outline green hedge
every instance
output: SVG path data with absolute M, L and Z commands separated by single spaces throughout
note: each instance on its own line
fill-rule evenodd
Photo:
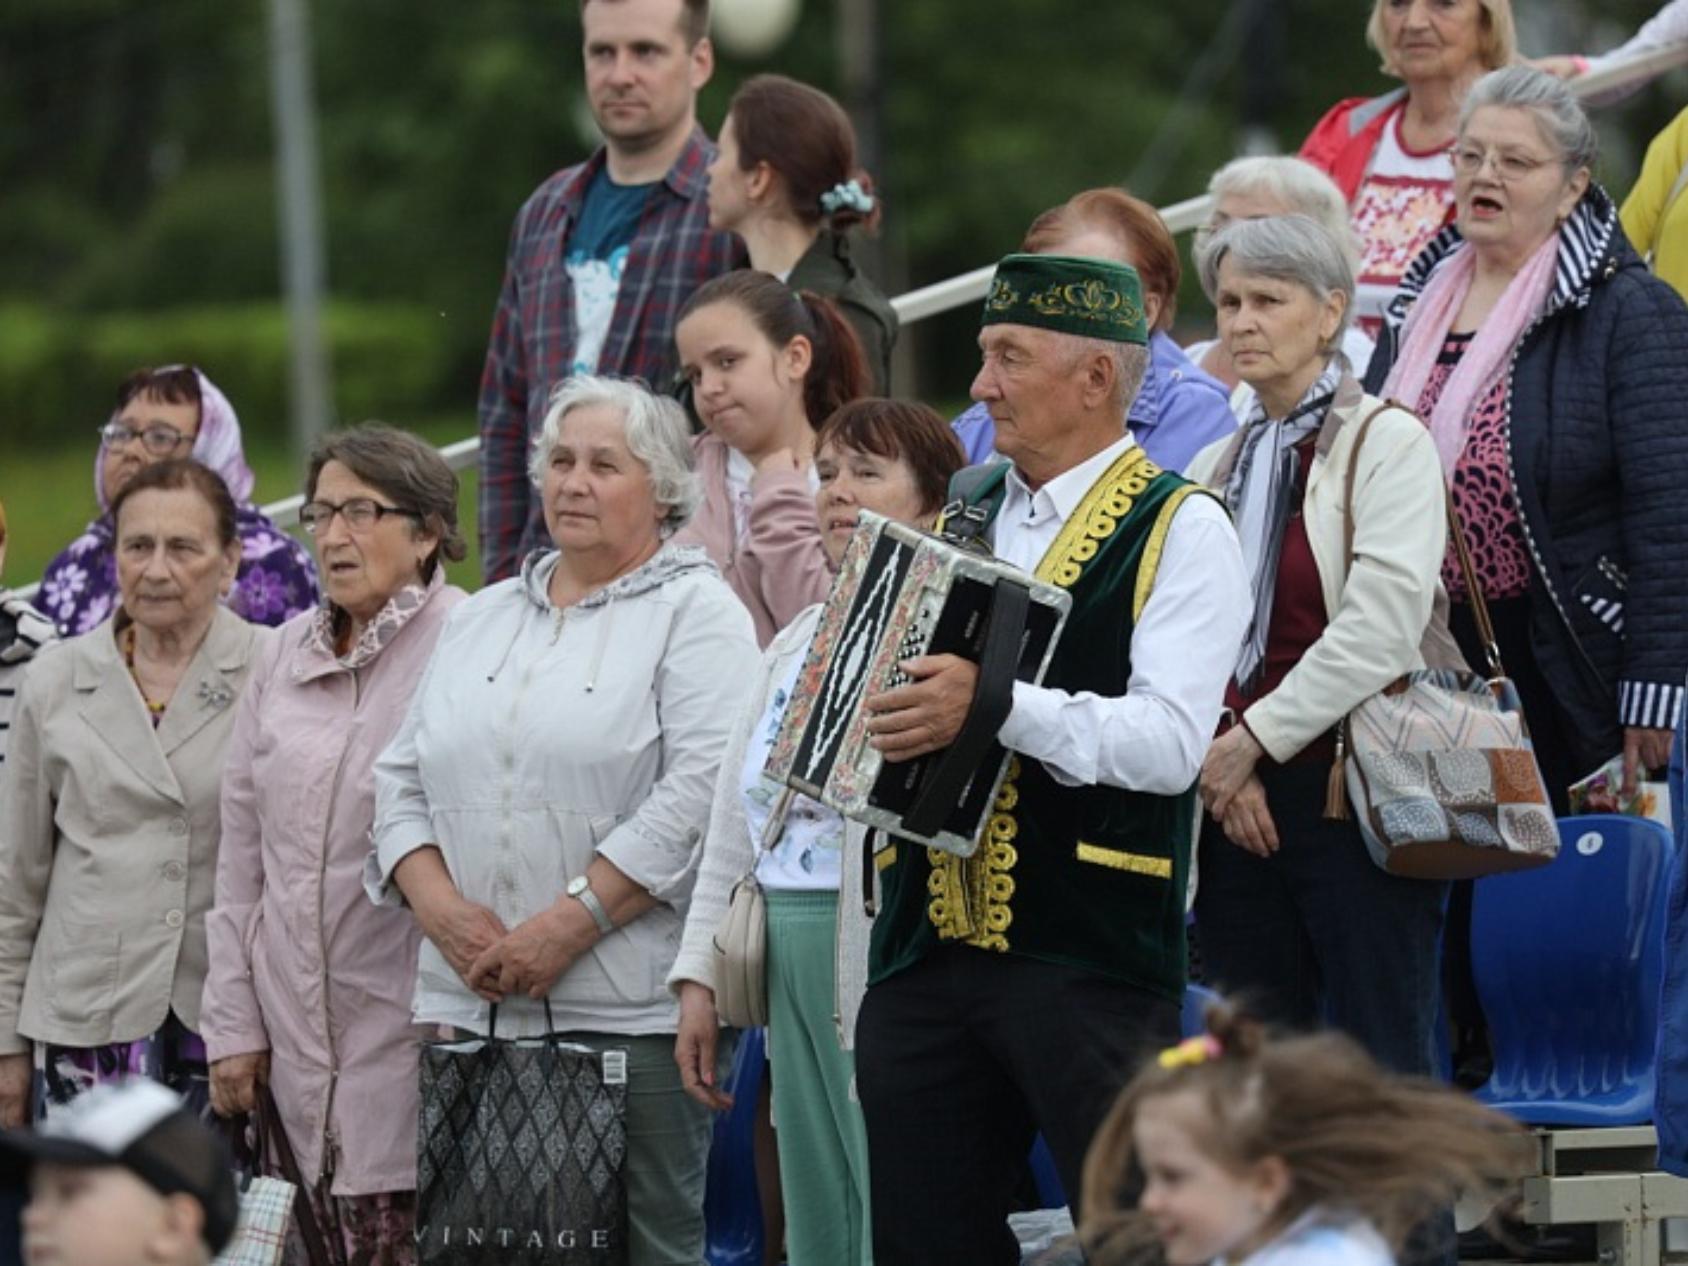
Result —
M 6 446 L 50 447 L 87 437 L 107 418 L 116 387 L 134 367 L 187 361 L 197 364 L 227 393 L 240 417 L 247 441 L 286 442 L 288 353 L 286 316 L 278 304 L 214 305 L 149 312 L 88 315 L 27 304 L 0 304 L 0 430 Z M 333 302 L 324 313 L 337 422 L 415 414 L 452 406 L 472 407 L 475 384 L 448 382 L 452 360 L 448 329 L 436 312 L 411 305 Z

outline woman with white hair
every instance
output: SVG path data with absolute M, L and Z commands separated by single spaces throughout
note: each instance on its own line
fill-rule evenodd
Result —
M 1233 224 L 1216 236 L 1198 259 L 1205 288 L 1215 295 L 1222 340 L 1258 402 L 1236 436 L 1198 454 L 1188 474 L 1218 490 L 1235 519 L 1253 582 L 1253 614 L 1225 699 L 1232 722 L 1211 744 L 1198 783 L 1208 814 L 1200 839 L 1196 920 L 1207 974 L 1224 991 L 1254 996 L 1269 1019 L 1298 1029 L 1327 1024 L 1345 1031 L 1396 1072 L 1431 1074 L 1437 955 L 1447 884 L 1392 876 L 1373 864 L 1355 822 L 1323 816 L 1338 724 L 1353 708 L 1403 673 L 1426 665 L 1421 646 L 1431 625 L 1446 537 L 1442 480 L 1434 446 L 1412 412 L 1367 396 L 1337 353 L 1355 292 L 1350 259 L 1329 233 L 1306 216 L 1285 216 Z
M 699 548 L 673 545 L 668 539 L 698 501 L 687 424 L 679 405 L 630 382 L 587 376 L 568 379 L 555 391 L 530 466 L 555 549 L 531 554 L 520 575 L 485 589 L 453 609 L 400 729 L 376 764 L 375 850 L 365 879 L 374 900 L 409 903 L 423 932 L 412 1012 L 416 1021 L 486 1035 L 494 1002 L 499 1038 L 531 1037 L 547 1032 L 547 1011 L 563 1037 L 598 1050 L 627 1050 L 627 1179 L 631 1264 L 702 1261 L 704 1249 L 703 1183 L 711 1114 L 685 1095 L 673 1057 L 679 1006 L 663 984 L 678 947 L 717 771 L 743 691 L 759 660 L 750 617 Z
M 1302 159 L 1289 156 L 1254 156 L 1235 159 L 1216 170 L 1207 187 L 1214 203 L 1208 219 L 1197 231 L 1194 252 L 1198 259 L 1214 236 L 1230 223 L 1273 216 L 1304 215 L 1324 226 L 1356 269 L 1358 265 L 1358 250 L 1348 219 L 1348 209 L 1342 193 L 1326 173 Z M 1240 378 L 1220 338 L 1216 338 L 1187 346 L 1186 355 L 1208 373 L 1234 389 L 1229 404 L 1240 421 L 1249 418 L 1256 400 L 1254 388 Z M 1374 349 L 1373 341 L 1350 320 L 1343 334 L 1341 350 L 1355 376 L 1363 375 Z

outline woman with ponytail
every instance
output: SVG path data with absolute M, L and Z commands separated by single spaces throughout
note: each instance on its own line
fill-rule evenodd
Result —
M 783 279 L 796 291 L 812 291 L 834 300 L 861 340 L 876 395 L 889 394 L 891 352 L 898 334 L 898 318 L 882 291 L 860 271 L 851 256 L 847 233 L 855 227 L 875 228 L 880 214 L 871 178 L 856 165 L 856 138 L 848 116 L 830 95 L 783 76 L 766 74 L 747 80 L 733 96 L 718 139 L 718 154 L 710 169 L 709 211 L 711 228 L 730 230 L 745 239 L 752 267 Z
M 752 615 L 761 647 L 805 607 L 824 599 L 833 579 L 814 510 L 816 429 L 841 405 L 868 394 L 869 380 L 860 343 L 834 303 L 809 292 L 798 294 L 768 273 L 744 269 L 715 279 L 697 290 L 681 311 L 675 335 L 684 379 L 705 432 L 694 441 L 697 463 L 705 499 L 676 541 L 703 546 Z

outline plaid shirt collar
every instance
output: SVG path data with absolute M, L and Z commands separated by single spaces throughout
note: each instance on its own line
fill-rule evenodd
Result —
M 661 181 L 678 199 L 689 201 L 707 194 L 708 184 L 707 168 L 712 156 L 710 140 L 699 125 L 694 125 L 685 145 Z M 560 200 L 569 222 L 577 218 L 593 181 L 607 163 L 607 147 L 601 144 L 581 166 L 567 186 L 561 191 Z

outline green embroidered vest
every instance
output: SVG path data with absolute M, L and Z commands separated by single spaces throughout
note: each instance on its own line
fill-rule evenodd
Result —
M 1015 757 L 975 856 L 964 859 L 899 840 L 876 856 L 884 894 L 871 942 L 870 985 L 901 971 L 946 941 L 1091 969 L 1176 1000 L 1186 984 L 1185 901 L 1196 789 L 1170 797 L 1104 786 L 1063 786 L 1037 761 Z M 1136 621 L 1147 601 L 1172 515 L 1197 486 L 1175 474 L 1162 471 L 1133 446 L 1099 479 L 1069 518 L 1037 569 L 1037 577 L 1070 590 L 1074 604 L 1043 684 L 1053 688 L 1125 696 L 1131 673 L 1130 644 Z M 981 481 L 975 469 L 957 477 L 976 481 L 971 503 L 998 491 L 1008 463 Z

